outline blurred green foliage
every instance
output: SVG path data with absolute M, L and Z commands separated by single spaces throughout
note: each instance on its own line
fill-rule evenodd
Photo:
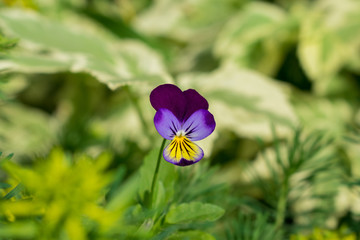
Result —
M 306 240 L 310 239 L 313 240 L 332 239 L 337 240 L 335 239 L 352 240 L 356 239 L 356 238 L 355 234 L 347 233 L 346 230 L 345 231 L 344 228 L 337 231 L 332 231 L 320 229 L 314 229 L 313 233 L 306 235 L 292 235 L 290 239 L 293 240 Z
M 359 239 L 360 135 L 360 2 L 356 0 L 296 0 L 292 1 L 210 0 L 135 0 L 63 0 L 59 1 L 1 0 L 0 5 L 0 150 L 4 156 L 0 160 L 0 239 L 100 239 Z M 175 83 L 183 89 L 194 88 L 206 98 L 217 123 L 216 131 L 202 143 L 206 158 L 192 167 L 181 168 L 162 161 L 153 197 L 149 193 L 161 139 L 152 124 L 154 112 L 148 100 L 150 91 L 161 83 Z

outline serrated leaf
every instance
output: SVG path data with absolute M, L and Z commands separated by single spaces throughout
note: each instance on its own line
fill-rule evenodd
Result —
M 220 207 L 216 205 L 212 204 L 197 202 L 192 202 L 188 203 L 184 203 L 176 206 L 172 206 L 166 216 L 165 222 L 172 224 L 188 223 L 193 222 L 214 221 L 221 217 L 224 214 L 225 210 Z

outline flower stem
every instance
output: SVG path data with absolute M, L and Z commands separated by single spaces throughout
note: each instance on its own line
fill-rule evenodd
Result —
M 163 150 L 165 145 L 166 139 L 163 139 L 158 156 L 157 162 L 156 164 L 155 171 L 153 176 L 151 188 L 150 193 L 150 200 L 152 203 L 153 195 L 154 191 L 158 174 L 161 161 L 162 155 Z

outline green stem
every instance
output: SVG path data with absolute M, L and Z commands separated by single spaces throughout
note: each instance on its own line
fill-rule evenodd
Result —
M 162 155 L 163 150 L 165 145 L 166 139 L 163 139 L 158 156 L 158 157 L 154 174 L 152 181 L 152 183 L 150 193 L 150 200 L 152 203 L 153 195 L 154 191 L 158 174 L 161 161 Z
M 277 229 L 280 229 L 283 225 L 283 224 L 285 217 L 287 203 L 288 191 L 289 191 L 288 186 L 288 178 L 286 175 L 285 178 L 281 188 L 280 195 L 277 207 L 277 211 L 275 225 Z

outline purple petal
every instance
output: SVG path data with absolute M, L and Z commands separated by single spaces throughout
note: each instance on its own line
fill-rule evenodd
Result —
M 177 86 L 170 84 L 165 84 L 157 87 L 151 92 L 150 97 L 150 101 L 155 110 L 157 110 L 157 111 L 162 108 L 168 109 L 180 120 L 182 120 L 186 109 L 186 101 L 185 97 L 183 93 Z
M 166 139 L 171 140 L 173 139 L 176 134 L 176 132 L 180 130 L 181 129 L 181 125 L 179 121 L 175 115 L 169 110 L 164 108 L 159 108 L 154 117 L 154 121 L 155 127 L 161 136 Z
M 185 136 L 190 139 L 190 140 L 195 141 L 203 139 L 208 136 L 214 131 L 216 124 L 213 116 L 208 110 L 200 109 L 193 113 L 186 121 L 183 125 L 181 129 L 185 131 Z
M 193 113 L 200 109 L 203 109 L 208 110 L 209 105 L 208 104 L 207 100 L 199 94 L 196 90 L 192 89 L 189 89 L 183 92 L 186 100 L 186 106 L 187 106 L 185 114 L 183 117 L 185 120 L 190 117 Z
M 191 165 L 199 161 L 203 158 L 204 154 L 203 150 L 197 145 L 186 138 L 184 137 L 176 137 L 164 150 L 163 152 L 163 156 L 165 160 L 173 164 L 180 166 L 184 166 Z

